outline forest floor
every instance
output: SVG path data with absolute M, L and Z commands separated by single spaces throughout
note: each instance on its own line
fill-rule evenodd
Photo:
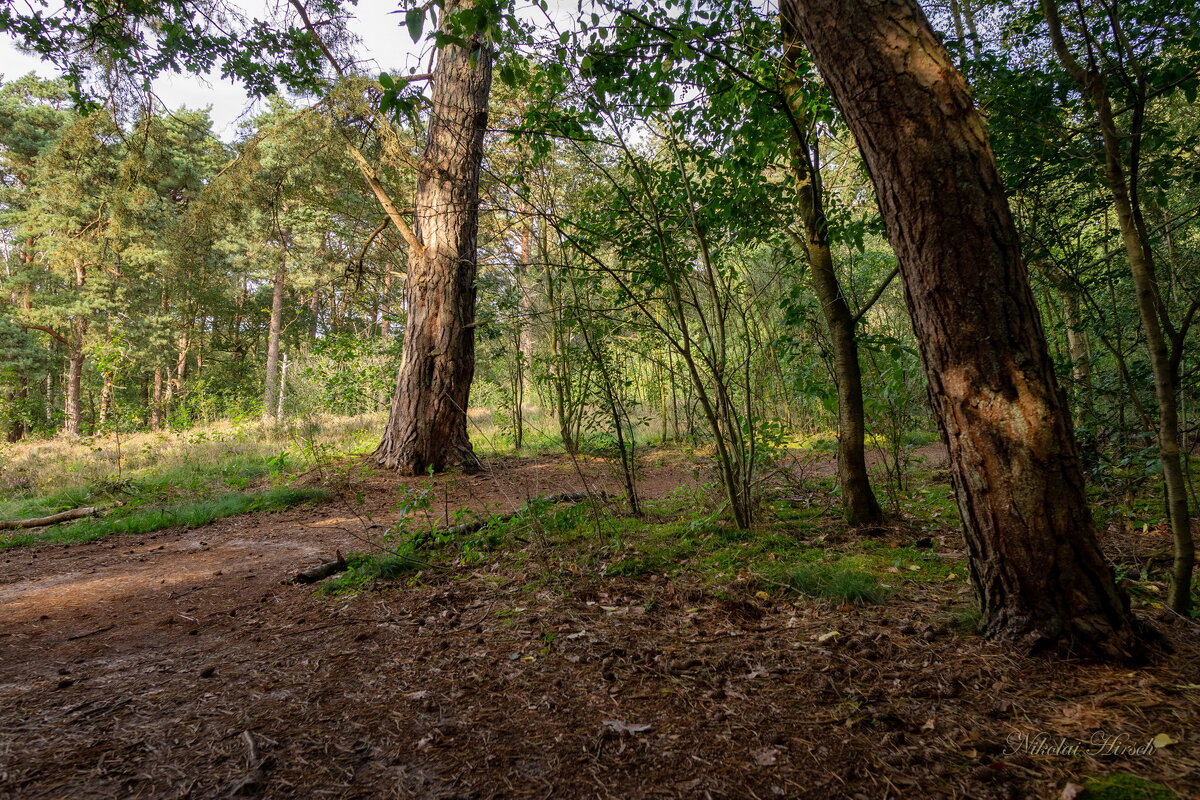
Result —
M 374 472 L 343 476 L 333 499 L 318 506 L 227 518 L 203 527 L 0 551 L 0 798 L 410 797 L 469 798 L 1076 797 L 1072 784 L 1089 785 L 1084 797 L 1141 797 L 1200 796 L 1200 638 L 1194 625 L 1144 606 L 1138 611 L 1161 631 L 1174 650 L 1137 669 L 1026 658 L 984 641 L 954 621 L 968 617 L 971 599 L 961 574 L 942 569 L 933 580 L 903 580 L 885 603 L 844 605 L 780 592 L 734 567 L 718 575 L 670 568 L 644 557 L 641 569 L 612 569 L 637 542 L 605 535 L 608 568 L 580 555 L 597 544 L 578 535 L 553 548 L 554 531 L 528 532 L 508 544 L 523 557 L 476 557 L 403 576 L 391 585 L 339 596 L 284 582 L 289 576 L 339 551 L 364 551 L 397 516 L 396 500 L 428 489 L 426 514 L 513 510 L 533 496 L 588 489 L 620 490 L 610 466 L 597 459 L 534 456 L 499 460 L 482 475 L 406 479 Z M 664 455 L 647 459 L 640 486 L 647 500 L 662 500 L 701 481 L 683 460 Z M 1162 535 L 1112 530 L 1107 545 L 1127 560 L 1148 557 L 1166 545 Z M 861 536 L 827 524 L 804 533 L 826 549 L 855 549 Z M 961 565 L 963 555 L 952 525 L 933 537 L 941 563 Z M 896 540 L 916 534 L 898 527 L 875 537 Z M 829 475 L 832 463 L 812 463 L 807 475 Z

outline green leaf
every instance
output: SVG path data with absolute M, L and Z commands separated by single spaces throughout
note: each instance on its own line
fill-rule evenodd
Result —
M 418 42 L 421 38 L 425 21 L 423 9 L 411 9 L 406 12 L 406 18 L 405 20 L 408 31 L 413 41 Z

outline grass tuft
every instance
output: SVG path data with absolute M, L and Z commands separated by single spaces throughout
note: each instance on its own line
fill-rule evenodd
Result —
M 784 584 L 789 590 L 805 596 L 829 600 L 841 604 L 875 604 L 881 602 L 889 593 L 888 588 L 882 585 L 871 572 L 853 565 L 834 563 L 814 563 L 800 566 L 791 572 Z
M 347 571 L 326 582 L 318 589 L 318 593 L 330 595 L 352 594 L 361 591 L 375 583 L 395 580 L 403 575 L 417 571 L 426 566 L 424 562 L 407 555 L 392 553 L 377 555 L 351 554 L 346 557 L 348 564 Z

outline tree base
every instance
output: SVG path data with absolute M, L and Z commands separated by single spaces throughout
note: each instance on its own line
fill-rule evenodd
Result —
M 466 475 L 476 474 L 482 470 L 482 465 L 469 444 L 451 449 L 442 450 L 439 454 L 440 458 L 431 459 L 413 447 L 393 447 L 386 437 L 371 456 L 374 463 L 380 467 L 407 475 L 421 475 L 444 472 L 448 469 L 459 468 Z

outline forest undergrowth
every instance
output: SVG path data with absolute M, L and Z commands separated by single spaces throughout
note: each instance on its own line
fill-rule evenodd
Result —
M 404 787 L 399 796 L 449 796 L 472 787 L 491 792 L 525 768 L 586 794 L 585 775 L 602 775 L 619 797 L 668 780 L 681 792 L 831 792 L 834 784 L 869 796 L 879 781 L 922 796 L 1055 797 L 1073 785 L 1104 798 L 1183 798 L 1198 789 L 1187 734 L 1198 715 L 1191 624 L 1163 609 L 1171 541 L 1145 498 L 1094 490 L 1107 552 L 1139 615 L 1164 633 L 1163 648 L 1148 667 L 1132 671 L 1073 662 L 1040 680 L 1038 663 L 983 642 L 942 447 L 916 435 L 905 445 L 904 482 L 885 491 L 889 522 L 871 529 L 849 529 L 841 519 L 830 437 L 797 437 L 764 474 L 753 530 L 729 524 L 706 446 L 676 442 L 639 445 L 640 516 L 628 513 L 618 459 L 599 440 L 568 457 L 552 441 L 516 454 L 478 428 L 483 473 L 400 477 L 365 464 L 374 417 L 316 421 L 288 429 L 220 426 L 138 440 L 121 468 L 125 489 L 111 495 L 114 441 L 40 442 L 6 461 L 6 512 L 43 513 L 76 503 L 127 502 L 88 524 L 95 535 L 71 537 L 70 526 L 7 541 L 6 562 L 0 647 L 10 654 L 0 701 L 10 711 L 8 784 L 40 797 L 95 766 L 86 757 L 63 759 L 52 775 L 37 754 L 74 736 L 70 715 L 98 709 L 90 747 L 112 748 L 119 728 L 139 741 L 165 736 L 169 744 L 87 779 L 98 792 L 160 794 L 181 790 L 177 774 L 204 774 L 193 790 L 221 793 L 249 780 L 239 746 L 274 754 L 260 776 L 267 796 L 286 796 L 303 774 L 349 796 Z M 350 569 L 313 589 L 279 582 L 337 550 Z M 170 505 L 247 512 L 228 520 L 160 518 L 158 527 L 122 523 Z M 159 727 L 138 697 L 149 688 L 188 740 Z M 333 771 L 320 754 L 332 747 L 358 752 L 358 771 Z M 1096 729 L 1123 738 L 1111 754 L 1088 751 Z M 52 471 L 44 485 L 11 486 L 35 464 Z M 223 679 L 198 701 L 195 675 Z M 493 752 L 478 770 L 463 773 L 460 761 Z M 831 761 L 808 762 L 800 754 L 822 750 Z M 872 466 L 887 487 L 884 461 Z

